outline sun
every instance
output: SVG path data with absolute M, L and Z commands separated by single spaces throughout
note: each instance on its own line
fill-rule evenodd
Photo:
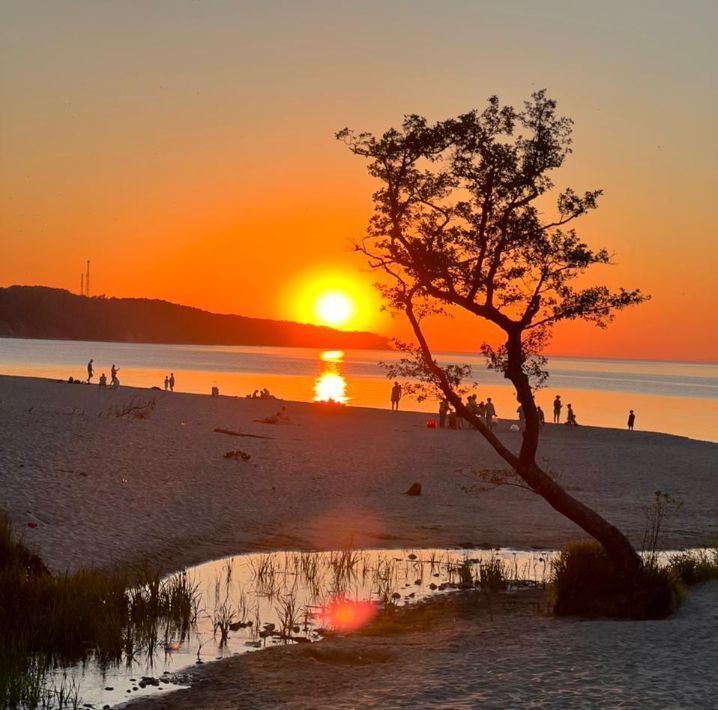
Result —
M 278 295 L 278 307 L 284 316 L 298 322 L 329 327 L 346 331 L 371 331 L 384 328 L 385 324 L 378 292 L 362 274 L 337 267 L 319 267 L 311 271 L 300 273 L 286 282 L 285 287 Z
M 354 314 L 355 310 L 355 305 L 353 299 L 345 293 L 338 291 L 328 291 L 319 295 L 315 303 L 314 308 L 317 319 L 324 324 L 329 326 L 336 327 L 342 326 L 348 323 Z

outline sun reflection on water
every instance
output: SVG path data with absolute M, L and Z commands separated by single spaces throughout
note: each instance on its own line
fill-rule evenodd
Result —
M 339 350 L 323 351 L 319 357 L 326 365 L 323 372 L 318 376 L 315 382 L 314 393 L 315 391 L 314 401 L 321 402 L 333 402 L 345 404 L 349 401 L 346 392 L 347 383 L 345 378 L 339 371 L 338 366 L 343 360 L 344 352 Z
M 329 350 L 323 351 L 320 355 L 320 359 L 325 362 L 338 363 L 343 361 L 344 357 L 344 351 L 338 350 Z

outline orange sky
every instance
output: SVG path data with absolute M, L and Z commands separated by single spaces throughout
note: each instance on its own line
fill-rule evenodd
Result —
M 0 284 L 44 284 L 77 290 L 85 258 L 92 259 L 93 291 L 109 295 L 159 297 L 216 311 L 293 319 L 310 275 L 336 273 L 368 285 L 373 279 L 347 245 L 361 234 L 371 210 L 372 183 L 362 163 L 333 139 L 333 132 L 346 125 L 376 131 L 398 123 L 405 112 L 419 112 L 437 120 L 480 105 L 494 92 L 515 104 L 544 85 L 576 123 L 574 154 L 557 181 L 580 189 L 605 188 L 601 209 L 583 221 L 584 237 L 615 252 L 617 266 L 595 272 L 595 282 L 644 288 L 654 300 L 622 315 L 607 332 L 571 323 L 557 332 L 552 352 L 603 357 L 718 360 L 718 302 L 715 272 L 718 251 L 713 204 L 717 186 L 715 125 L 718 97 L 712 33 L 718 14 L 712 2 L 656 3 L 646 12 L 632 3 L 523 3 L 409 2 L 328 2 L 202 3 L 157 0 L 150 4 L 6 1 L 0 11 L 0 102 Z M 429 329 L 437 348 L 471 350 L 487 335 L 470 320 L 436 323 Z M 404 334 L 402 325 L 377 316 L 356 323 L 389 334 Z

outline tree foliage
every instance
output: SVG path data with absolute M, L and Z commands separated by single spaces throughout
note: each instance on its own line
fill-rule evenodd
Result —
M 611 262 L 606 249 L 591 249 L 579 236 L 571 223 L 596 208 L 601 190 L 579 192 L 569 187 L 554 196 L 551 215 L 544 214 L 555 186 L 550 173 L 561 167 L 571 151 L 572 120 L 557 114 L 556 103 L 540 90 L 519 111 L 492 97 L 482 112 L 476 110 L 433 124 L 418 115 L 406 115 L 400 129 L 391 129 L 379 136 L 345 129 L 336 134 L 354 153 L 367 159 L 369 173 L 382 183 L 373 196 L 375 208 L 365 238 L 356 248 L 367 256 L 370 264 L 393 277 L 382 293 L 392 307 L 404 312 L 409 304 L 417 321 L 448 306 L 457 307 L 491 322 L 507 333 L 520 333 L 522 348 L 521 367 L 532 377 L 540 376 L 541 362 L 534 359 L 547 342 L 552 326 L 562 321 L 580 319 L 604 327 L 619 310 L 646 299 L 638 289 L 612 291 L 603 285 L 579 286 L 576 281 L 590 266 Z M 484 344 L 484 351 L 494 366 L 506 372 L 507 356 Z
M 366 160 L 369 173 L 380 182 L 373 196 L 374 210 L 364 239 L 355 246 L 374 267 L 387 275 L 382 290 L 389 307 L 407 316 L 419 348 L 397 366 L 414 375 L 429 371 L 425 381 L 437 386 L 462 417 L 473 424 L 519 476 L 535 492 L 601 542 L 621 567 L 636 572 L 642 565 L 631 544 L 620 531 L 574 497 L 535 462 L 540 430 L 533 389 L 546 378 L 545 359 L 540 355 L 557 323 L 580 319 L 604 328 L 618 311 L 646 299 L 638 289 L 613 291 L 603 285 L 584 285 L 584 277 L 589 267 L 611 263 L 607 249 L 591 249 L 579 236 L 573 223 L 596 208 L 602 191 L 556 190 L 552 176 L 571 153 L 572 120 L 558 114 L 555 101 L 539 90 L 519 109 L 503 105 L 493 96 L 483 111 L 476 110 L 432 124 L 419 115 L 407 115 L 399 129 L 390 129 L 378 136 L 345 129 L 336 134 L 354 153 Z M 456 372 L 438 364 L 421 326 L 424 318 L 459 308 L 502 330 L 506 340 L 498 347 L 485 343 L 481 347 L 491 368 L 501 371 L 514 386 L 526 420 L 519 453 L 514 452 L 473 413 L 466 408 L 457 391 Z

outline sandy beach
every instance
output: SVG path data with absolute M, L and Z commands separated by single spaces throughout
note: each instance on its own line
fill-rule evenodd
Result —
M 331 549 L 351 544 L 355 547 L 445 546 L 466 543 L 554 549 L 582 533 L 534 494 L 511 487 L 482 491 L 464 489 L 479 483 L 475 472 L 503 466 L 477 432 L 425 429 L 426 415 L 354 408 L 331 411 L 306 403 L 287 403 L 291 424 L 271 425 L 255 422 L 277 411 L 281 402 L 203 396 L 126 388 L 114 392 L 93 386 L 0 376 L 0 503 L 24 538 L 56 570 L 150 560 L 166 571 L 225 555 L 271 549 Z M 539 458 L 577 495 L 627 532 L 640 546 L 645 524 L 645 510 L 657 488 L 683 500 L 683 506 L 665 529 L 664 548 L 699 547 L 718 535 L 718 445 L 660 434 L 546 425 Z M 155 400 L 156 408 L 146 420 L 114 414 L 134 400 L 135 404 Z M 517 447 L 519 435 L 502 422 L 502 438 Z M 424 495 L 415 498 L 402 495 L 413 482 L 421 482 Z M 225 452 L 239 449 L 250 455 L 249 461 L 224 459 Z M 213 432 L 216 427 L 267 438 L 237 437 Z
M 426 429 L 424 414 L 353 408 L 332 410 L 305 403 L 286 403 L 291 424 L 271 425 L 254 421 L 275 413 L 282 403 L 124 388 L 118 391 L 52 381 L 0 376 L 0 504 L 27 545 L 39 552 L 54 571 L 149 561 L 167 572 L 221 556 L 263 550 L 450 546 L 462 544 L 554 548 L 582 534 L 535 495 L 513 487 L 476 491 L 477 471 L 503 467 L 477 432 Z M 586 707 L 711 707 L 717 657 L 718 584 L 695 589 L 677 615 L 664 622 L 577 621 L 547 617 L 530 598 L 504 602 L 497 613 L 475 613 L 449 606 L 429 627 L 395 637 L 360 637 L 326 641 L 311 649 L 291 646 L 206 666 L 196 687 L 150 703 L 146 707 L 459 707 L 528 705 Z M 547 425 L 539 455 L 566 487 L 642 543 L 646 508 L 659 488 L 682 500 L 683 506 L 667 525 L 661 547 L 673 549 L 704 545 L 718 536 L 718 445 L 669 435 Z M 117 413 L 155 401 L 145 419 Z M 517 447 L 519 435 L 500 422 L 501 438 Z M 423 484 L 420 498 L 402 495 L 414 481 Z M 250 459 L 226 459 L 225 452 L 243 450 Z M 219 428 L 251 436 L 233 436 L 213 431 Z

